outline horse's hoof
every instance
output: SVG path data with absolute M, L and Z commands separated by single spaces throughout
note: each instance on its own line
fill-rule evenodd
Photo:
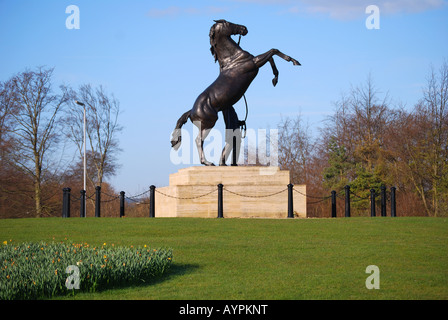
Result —
M 294 66 L 295 65 L 301 66 L 301 65 L 298 61 L 294 60 L 292 60 Z
M 172 140 L 171 142 L 171 146 L 176 152 L 180 147 L 181 143 L 179 142 L 174 142 L 174 144 Z

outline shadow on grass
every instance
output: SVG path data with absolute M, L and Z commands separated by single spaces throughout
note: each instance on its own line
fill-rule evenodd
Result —
M 165 281 L 174 279 L 180 276 L 183 276 L 193 272 L 200 267 L 198 264 L 181 264 L 173 263 L 170 267 L 164 274 L 154 277 L 150 279 L 146 282 L 135 285 L 135 286 L 139 286 L 154 285 L 162 282 Z
M 79 292 L 76 290 L 72 291 L 66 295 L 59 295 L 62 299 L 63 297 L 68 298 L 76 296 L 78 294 L 89 293 L 93 294 L 97 293 L 101 293 L 109 290 L 122 289 L 130 289 L 134 288 L 136 289 L 154 285 L 186 275 L 193 272 L 199 268 L 200 266 L 196 264 L 183 264 L 173 263 L 163 274 L 151 277 L 151 278 L 144 280 L 143 279 L 137 282 L 116 284 L 112 284 L 109 286 L 103 286 L 97 289 L 93 292 L 86 290 L 82 290 L 82 288 Z

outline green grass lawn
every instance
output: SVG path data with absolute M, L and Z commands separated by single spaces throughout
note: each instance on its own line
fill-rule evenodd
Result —
M 61 241 L 86 242 L 93 245 L 109 244 L 120 245 L 147 245 L 153 247 L 168 247 L 173 249 L 173 265 L 165 275 L 150 282 L 128 287 L 121 287 L 94 293 L 78 293 L 74 296 L 62 296 L 63 299 L 295 299 L 448 299 L 448 218 L 391 218 L 377 217 L 373 218 L 304 219 L 205 219 L 183 218 L 71 218 L 67 219 L 55 218 L 0 220 L 0 240 L 15 243 L 27 241 Z M 364 284 L 369 275 L 365 271 L 368 265 L 377 265 L 380 270 L 380 289 L 368 290 Z

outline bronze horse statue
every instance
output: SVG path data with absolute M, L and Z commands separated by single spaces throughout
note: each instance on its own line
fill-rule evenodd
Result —
M 238 119 L 235 120 L 236 113 L 233 111 L 233 105 L 239 101 L 246 91 L 258 72 L 259 68 L 269 62 L 272 68 L 274 76 L 272 82 L 274 86 L 277 84 L 279 74 L 272 56 L 276 55 L 287 61 L 291 61 L 295 65 L 301 65 L 298 61 L 284 54 L 277 49 L 272 49 L 262 54 L 255 56 L 244 50 L 231 38 L 231 35 L 240 35 L 244 36 L 249 32 L 245 26 L 231 23 L 225 20 L 214 20 L 216 23 L 211 27 L 209 37 L 210 35 L 211 52 L 220 67 L 220 74 L 216 80 L 198 96 L 191 110 L 187 111 L 180 117 L 172 134 L 171 144 L 175 151 L 180 147 L 181 141 L 181 127 L 190 119 L 199 129 L 199 133 L 195 141 L 198 149 L 201 164 L 208 165 L 215 165 L 205 159 L 203 148 L 203 144 L 205 139 L 215 124 L 218 118 L 218 112 L 222 111 L 224 115 L 228 114 L 229 116 L 224 116 L 227 128 L 232 128 L 231 121 L 238 123 Z M 223 154 L 229 150 L 223 150 Z M 225 161 L 220 163 L 225 165 Z

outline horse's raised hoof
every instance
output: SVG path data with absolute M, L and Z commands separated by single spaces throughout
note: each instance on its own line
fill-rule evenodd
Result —
M 301 65 L 297 60 L 293 59 L 292 58 L 293 65 L 296 65 L 301 66 Z
M 275 77 L 272 81 L 274 88 L 278 82 L 278 77 Z
M 169 141 L 171 142 L 171 147 L 176 151 L 180 148 L 181 144 L 181 137 L 177 137 L 179 138 L 177 140 L 173 140 Z

